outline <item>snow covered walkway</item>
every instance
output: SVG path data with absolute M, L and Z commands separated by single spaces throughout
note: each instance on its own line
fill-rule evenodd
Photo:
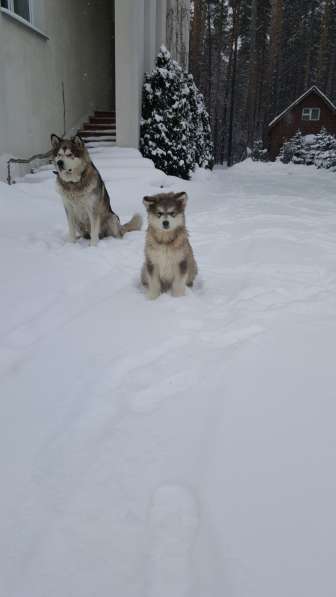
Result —
M 335 597 L 336 522 L 335 433 L 336 400 L 336 175 L 311 168 L 246 162 L 229 170 L 218 170 L 212 175 L 199 172 L 190 183 L 163 176 L 135 151 L 97 147 L 91 153 L 108 186 L 113 208 L 123 221 L 140 208 L 143 195 L 158 192 L 161 188 L 189 191 L 188 227 L 201 274 L 195 289 L 179 300 L 166 296 L 148 303 L 137 283 L 143 257 L 144 231 L 127 235 L 123 240 L 105 239 L 93 250 L 85 240 L 73 245 L 66 243 L 66 223 L 61 201 L 55 193 L 53 175 L 47 168 L 12 187 L 0 183 L 0 287 L 0 367 L 1 401 L 0 434 L 0 597 Z

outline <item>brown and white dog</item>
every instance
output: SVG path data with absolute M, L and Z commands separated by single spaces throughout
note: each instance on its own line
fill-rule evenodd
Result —
M 148 216 L 148 226 L 145 245 L 145 262 L 142 269 L 141 280 L 147 291 L 148 299 L 156 299 L 161 293 L 170 291 L 176 297 L 185 295 L 186 286 L 191 287 L 197 274 L 197 266 L 189 240 L 185 222 L 185 209 L 188 197 L 184 191 L 180 193 L 164 193 L 152 196 L 146 196 L 143 200 Z
M 58 190 L 62 198 L 68 222 L 69 232 L 69 240 L 74 243 L 78 236 L 90 239 L 91 246 L 95 246 L 100 238 L 111 236 L 119 238 L 123 237 L 126 232 L 140 230 L 142 225 L 142 218 L 137 213 L 128 223 L 121 225 L 119 218 L 112 210 L 108 193 L 104 183 L 97 169 L 92 162 L 82 139 L 78 135 L 70 139 L 63 139 L 53 134 L 51 140 L 53 156 L 56 169 Z

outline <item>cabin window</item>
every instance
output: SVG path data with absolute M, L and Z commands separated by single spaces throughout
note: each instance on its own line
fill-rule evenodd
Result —
M 32 0 L 0 0 L 1 7 L 6 9 L 27 21 L 32 23 L 32 15 L 31 4 Z
M 307 121 L 319 121 L 320 119 L 320 108 L 303 108 L 302 115 L 302 120 Z

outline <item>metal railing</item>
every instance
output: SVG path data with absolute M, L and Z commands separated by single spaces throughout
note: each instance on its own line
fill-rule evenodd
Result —
M 7 162 L 7 181 L 9 186 L 15 182 L 13 179 L 11 169 L 11 165 L 14 164 L 28 164 L 36 160 L 46 160 L 52 157 L 52 150 L 51 150 L 46 153 L 38 154 L 37 154 L 27 159 L 13 158 L 9 159 Z

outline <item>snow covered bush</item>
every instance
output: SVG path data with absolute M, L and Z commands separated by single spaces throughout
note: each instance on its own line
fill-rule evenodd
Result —
M 251 150 L 250 156 L 253 161 L 260 161 L 264 162 L 268 160 L 268 150 L 263 148 L 263 142 L 260 138 L 259 140 L 255 141 L 253 145 L 252 152 Z
M 314 162 L 317 168 L 322 168 L 336 170 L 336 141 L 335 137 L 327 132 L 325 128 L 322 128 L 319 134 L 317 134 L 311 148 L 314 153 Z
M 156 65 L 153 71 L 145 76 L 143 95 L 140 146 L 143 156 L 152 159 L 156 167 L 168 174 L 188 179 L 195 163 L 194 153 L 190 151 L 189 128 L 189 114 L 187 97 L 190 93 L 184 80 L 184 76 L 181 68 L 172 58 L 166 48 L 162 47 L 156 61 Z
M 281 150 L 279 158 L 283 163 L 287 163 L 292 162 L 296 164 L 305 164 L 305 158 L 304 156 L 306 148 L 305 147 L 304 139 L 300 130 L 298 130 L 296 134 L 288 141 L 284 144 Z
M 286 141 L 282 146 L 278 157 L 277 160 L 283 162 L 281 163 L 287 164 L 291 162 L 293 157 L 293 150 L 290 141 Z
M 205 104 L 204 97 L 198 89 L 191 74 L 185 75 L 187 85 L 189 90 L 188 100 L 189 104 L 189 131 L 190 142 L 192 146 L 195 157 L 195 164 L 201 167 L 212 169 L 214 164 L 212 135 L 211 134 L 210 119 Z
M 296 134 L 290 139 L 284 143 L 280 151 L 279 157 L 278 159 L 282 162 L 286 164 L 293 162 L 297 164 L 305 164 L 303 156 L 305 149 L 304 139 L 300 130 L 298 130 Z
M 143 91 L 140 149 L 144 157 L 150 158 L 156 166 L 167 174 L 189 179 L 192 171 L 197 164 L 209 168 L 213 167 L 213 153 L 209 117 L 206 111 L 203 97 L 199 92 L 191 76 L 184 73 L 179 65 L 174 61 L 166 48 L 162 46 L 157 58 L 155 67 L 152 72 L 146 74 Z
M 325 128 L 322 128 L 319 134 L 305 136 L 299 131 L 295 134 L 293 138 L 286 142 L 281 149 L 279 159 L 284 163 L 292 162 L 296 164 L 314 165 L 319 168 L 331 169 L 336 172 L 336 141 L 335 137 L 327 132 Z
M 304 153 L 305 165 L 314 165 L 315 161 L 315 152 L 313 148 L 313 144 L 315 141 L 315 136 L 316 135 L 312 134 L 310 135 L 306 135 L 303 137 L 304 147 L 303 149 Z

